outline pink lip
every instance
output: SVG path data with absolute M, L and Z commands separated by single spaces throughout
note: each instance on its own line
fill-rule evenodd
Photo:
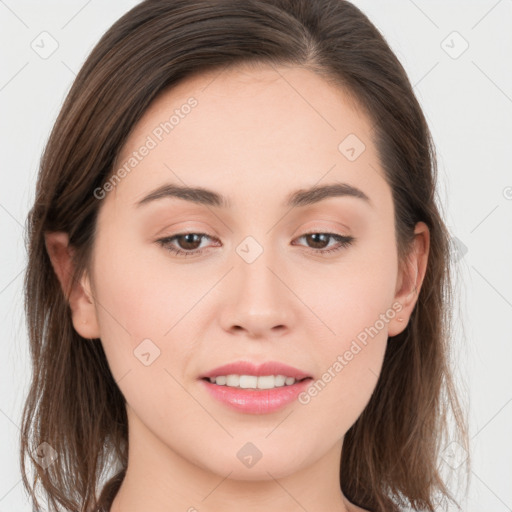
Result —
M 271 361 L 257 365 L 247 361 L 237 361 L 239 362 L 230 363 L 216 368 L 200 376 L 200 378 L 207 378 L 233 374 L 240 375 L 252 375 L 256 376 L 277 375 L 282 375 L 286 377 L 294 377 L 297 381 L 311 376 L 296 368 L 276 361 Z
M 298 395 L 307 387 L 312 379 L 310 375 L 294 367 L 275 361 L 270 361 L 259 365 L 246 361 L 239 361 L 218 367 L 200 376 L 205 387 L 212 396 L 229 407 L 238 411 L 251 414 L 260 414 L 271 413 L 280 409 L 297 399 Z M 235 388 L 211 383 L 208 379 L 212 377 L 232 375 L 230 374 L 259 376 L 274 375 L 281 375 L 295 378 L 297 382 L 292 385 L 271 389 L 253 389 Z
M 309 378 L 305 380 L 297 382 L 293 385 L 270 389 L 246 389 L 229 387 L 224 385 L 213 384 L 209 380 L 205 379 L 201 381 L 211 395 L 216 399 L 233 409 L 242 412 L 252 414 L 264 414 L 274 412 L 284 407 L 297 399 L 298 395 L 305 390 L 313 379 Z

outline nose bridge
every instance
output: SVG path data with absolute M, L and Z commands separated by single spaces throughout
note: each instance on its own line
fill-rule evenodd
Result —
M 254 335 L 261 335 L 270 334 L 272 329 L 282 329 L 291 327 L 294 306 L 292 302 L 294 296 L 285 285 L 286 277 L 281 275 L 278 269 L 283 267 L 278 260 L 278 251 L 273 250 L 268 244 L 264 247 L 249 236 L 236 249 L 234 268 L 231 274 L 228 299 L 225 303 L 222 316 L 225 329 L 244 329 Z

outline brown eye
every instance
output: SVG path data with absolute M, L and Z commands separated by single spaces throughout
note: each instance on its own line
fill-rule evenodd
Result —
M 303 238 L 307 241 L 309 248 L 313 250 L 313 252 L 323 255 L 323 254 L 332 253 L 340 250 L 351 245 L 355 239 L 353 236 L 344 236 L 333 233 L 310 232 L 305 234 L 298 238 L 299 239 Z M 332 239 L 339 243 L 330 249 L 324 249 L 329 246 L 329 240 Z
M 210 239 L 214 238 L 204 233 L 181 233 L 175 235 L 157 240 L 157 242 L 167 250 L 178 255 L 187 257 L 201 254 L 205 248 L 200 248 L 201 242 L 204 237 Z
M 200 246 L 201 240 L 201 235 L 194 233 L 186 233 L 188 234 L 178 235 L 175 238 L 181 248 L 187 250 L 196 250 Z

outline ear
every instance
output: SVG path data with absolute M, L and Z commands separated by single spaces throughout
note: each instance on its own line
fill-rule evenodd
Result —
M 397 278 L 397 284 L 395 294 L 395 302 L 399 302 L 402 308 L 389 323 L 388 336 L 391 337 L 401 333 L 405 329 L 417 301 L 426 271 L 430 244 L 430 233 L 427 225 L 423 222 L 418 222 L 415 227 L 413 244 L 403 269 L 402 268 Z M 400 317 L 404 321 L 397 321 Z
M 83 337 L 89 339 L 100 338 L 98 321 L 92 293 L 88 276 L 84 272 L 84 277 L 79 281 L 73 281 L 73 262 L 74 248 L 69 246 L 69 241 L 68 234 L 64 232 L 46 232 L 45 239 L 46 248 L 54 270 L 60 283 L 67 301 L 69 302 L 72 314 L 72 320 L 75 330 Z

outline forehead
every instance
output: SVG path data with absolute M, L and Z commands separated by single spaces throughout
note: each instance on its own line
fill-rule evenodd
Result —
M 378 156 L 372 140 L 372 122 L 359 109 L 351 97 L 341 88 L 328 83 L 321 77 L 304 68 L 260 66 L 251 65 L 197 74 L 162 92 L 151 104 L 130 134 L 115 163 L 114 171 L 124 167 L 128 176 L 115 186 L 114 199 L 134 202 L 152 188 L 166 181 L 183 185 L 196 185 L 214 189 L 222 188 L 224 195 L 246 197 L 261 193 L 268 197 L 271 192 L 295 190 L 300 186 L 311 186 L 322 181 L 345 181 L 368 190 L 382 185 L 383 180 L 379 169 Z

